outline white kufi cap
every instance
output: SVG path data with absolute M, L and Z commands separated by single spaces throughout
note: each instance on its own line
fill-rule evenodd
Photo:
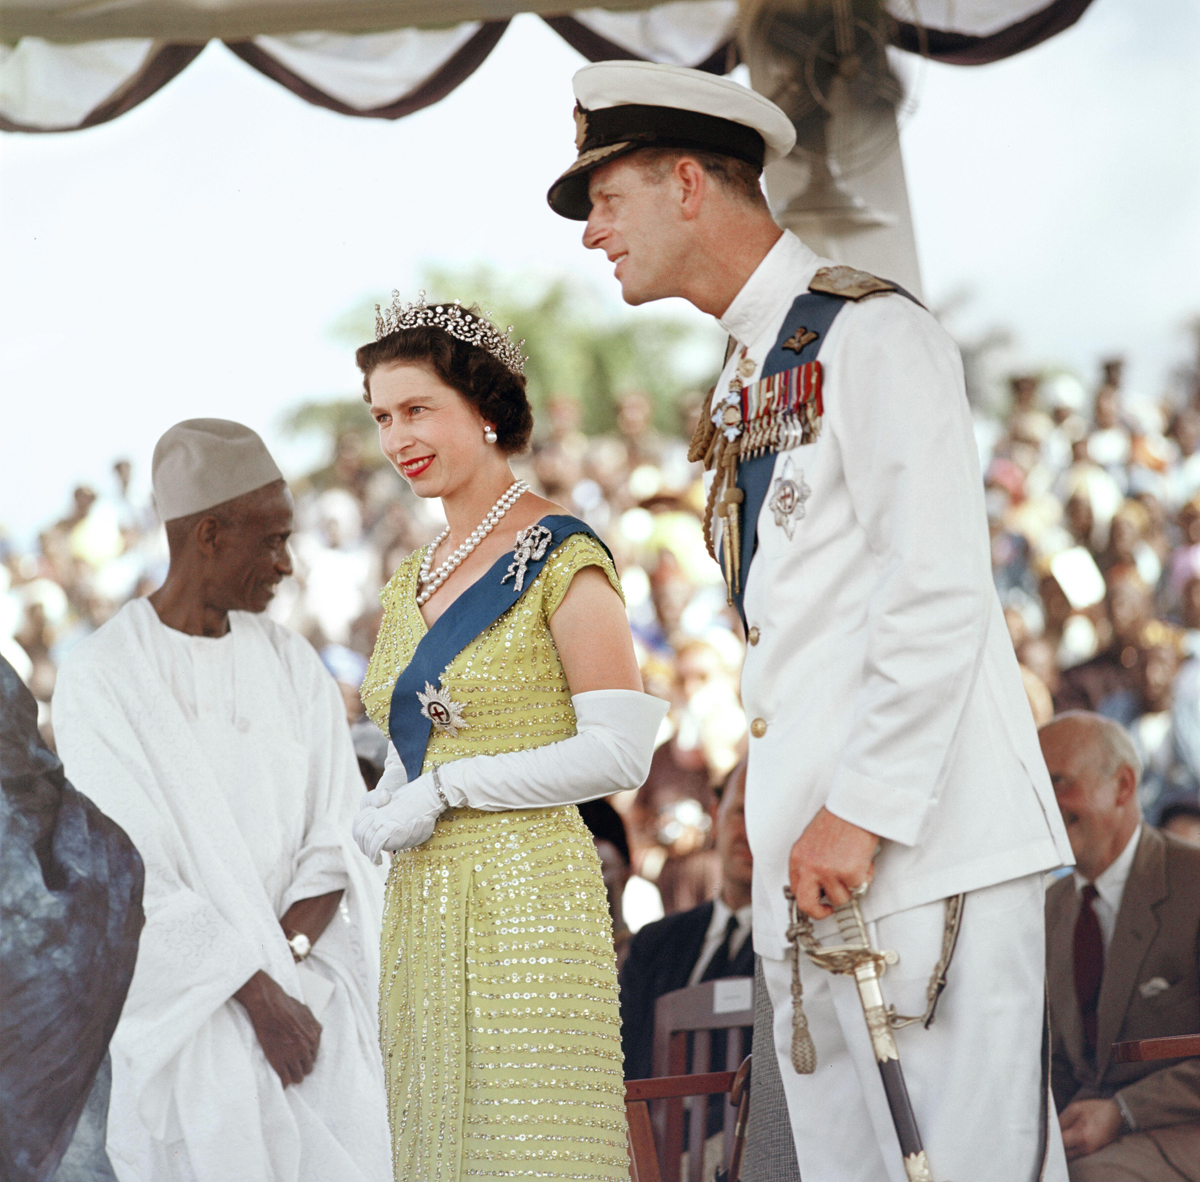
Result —
M 202 418 L 183 421 L 170 428 L 156 444 L 152 464 L 152 478 L 155 502 L 163 522 L 203 511 L 284 478 L 258 434 L 244 425 L 223 419 Z

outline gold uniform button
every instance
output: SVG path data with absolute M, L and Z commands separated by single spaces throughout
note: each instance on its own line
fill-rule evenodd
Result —
M 750 728 L 751 734 L 756 738 L 761 738 L 766 734 L 767 728 L 767 723 L 761 718 L 757 718 L 752 721 Z
M 751 646 L 758 644 L 760 637 L 760 630 L 755 626 L 750 628 L 748 635 L 748 640 Z

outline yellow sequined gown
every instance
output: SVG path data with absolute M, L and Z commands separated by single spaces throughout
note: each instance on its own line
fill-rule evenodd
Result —
M 454 1182 L 468 1178 L 629 1179 L 616 970 L 609 913 L 594 844 L 575 806 L 495 813 L 463 808 L 443 813 L 429 842 L 394 858 L 387 883 L 381 953 L 380 1030 L 391 1123 L 395 1179 L 407 1182 Z M 579 568 L 598 564 L 621 591 L 608 555 L 589 534 L 574 534 L 562 542 L 514 606 L 453 659 L 440 682 L 463 708 L 466 726 L 455 738 L 433 729 L 422 770 L 463 757 L 528 749 L 567 738 L 576 732 L 569 691 L 548 624 Z M 407 558 L 381 593 L 385 613 L 362 693 L 367 712 L 386 731 L 393 684 L 427 630 L 415 600 L 416 576 L 424 550 Z

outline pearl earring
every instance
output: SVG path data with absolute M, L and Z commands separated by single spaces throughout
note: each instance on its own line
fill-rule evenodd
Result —
M 499 440 L 494 428 L 490 425 L 485 425 L 484 436 L 485 443 L 494 444 Z

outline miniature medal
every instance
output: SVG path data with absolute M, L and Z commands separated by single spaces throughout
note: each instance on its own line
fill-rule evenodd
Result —
M 421 714 L 429 719 L 436 731 L 456 738 L 459 729 L 468 729 L 468 725 L 463 720 L 463 707 L 452 700 L 446 691 L 435 687 L 427 681 L 425 685 L 425 692 L 417 691 L 417 696 L 422 705 Z
M 518 594 L 522 591 L 528 562 L 540 560 L 545 554 L 552 537 L 552 531 L 541 524 L 535 524 L 517 533 L 513 560 L 501 580 L 502 584 L 510 578 L 514 578 L 514 589 Z
M 775 480 L 768 506 L 772 512 L 777 526 L 783 528 L 789 540 L 793 539 L 796 522 L 804 517 L 806 512 L 806 502 L 811 494 L 811 490 L 804 481 L 803 472 L 796 474 L 791 458 L 789 456 L 784 463 L 781 475 Z

